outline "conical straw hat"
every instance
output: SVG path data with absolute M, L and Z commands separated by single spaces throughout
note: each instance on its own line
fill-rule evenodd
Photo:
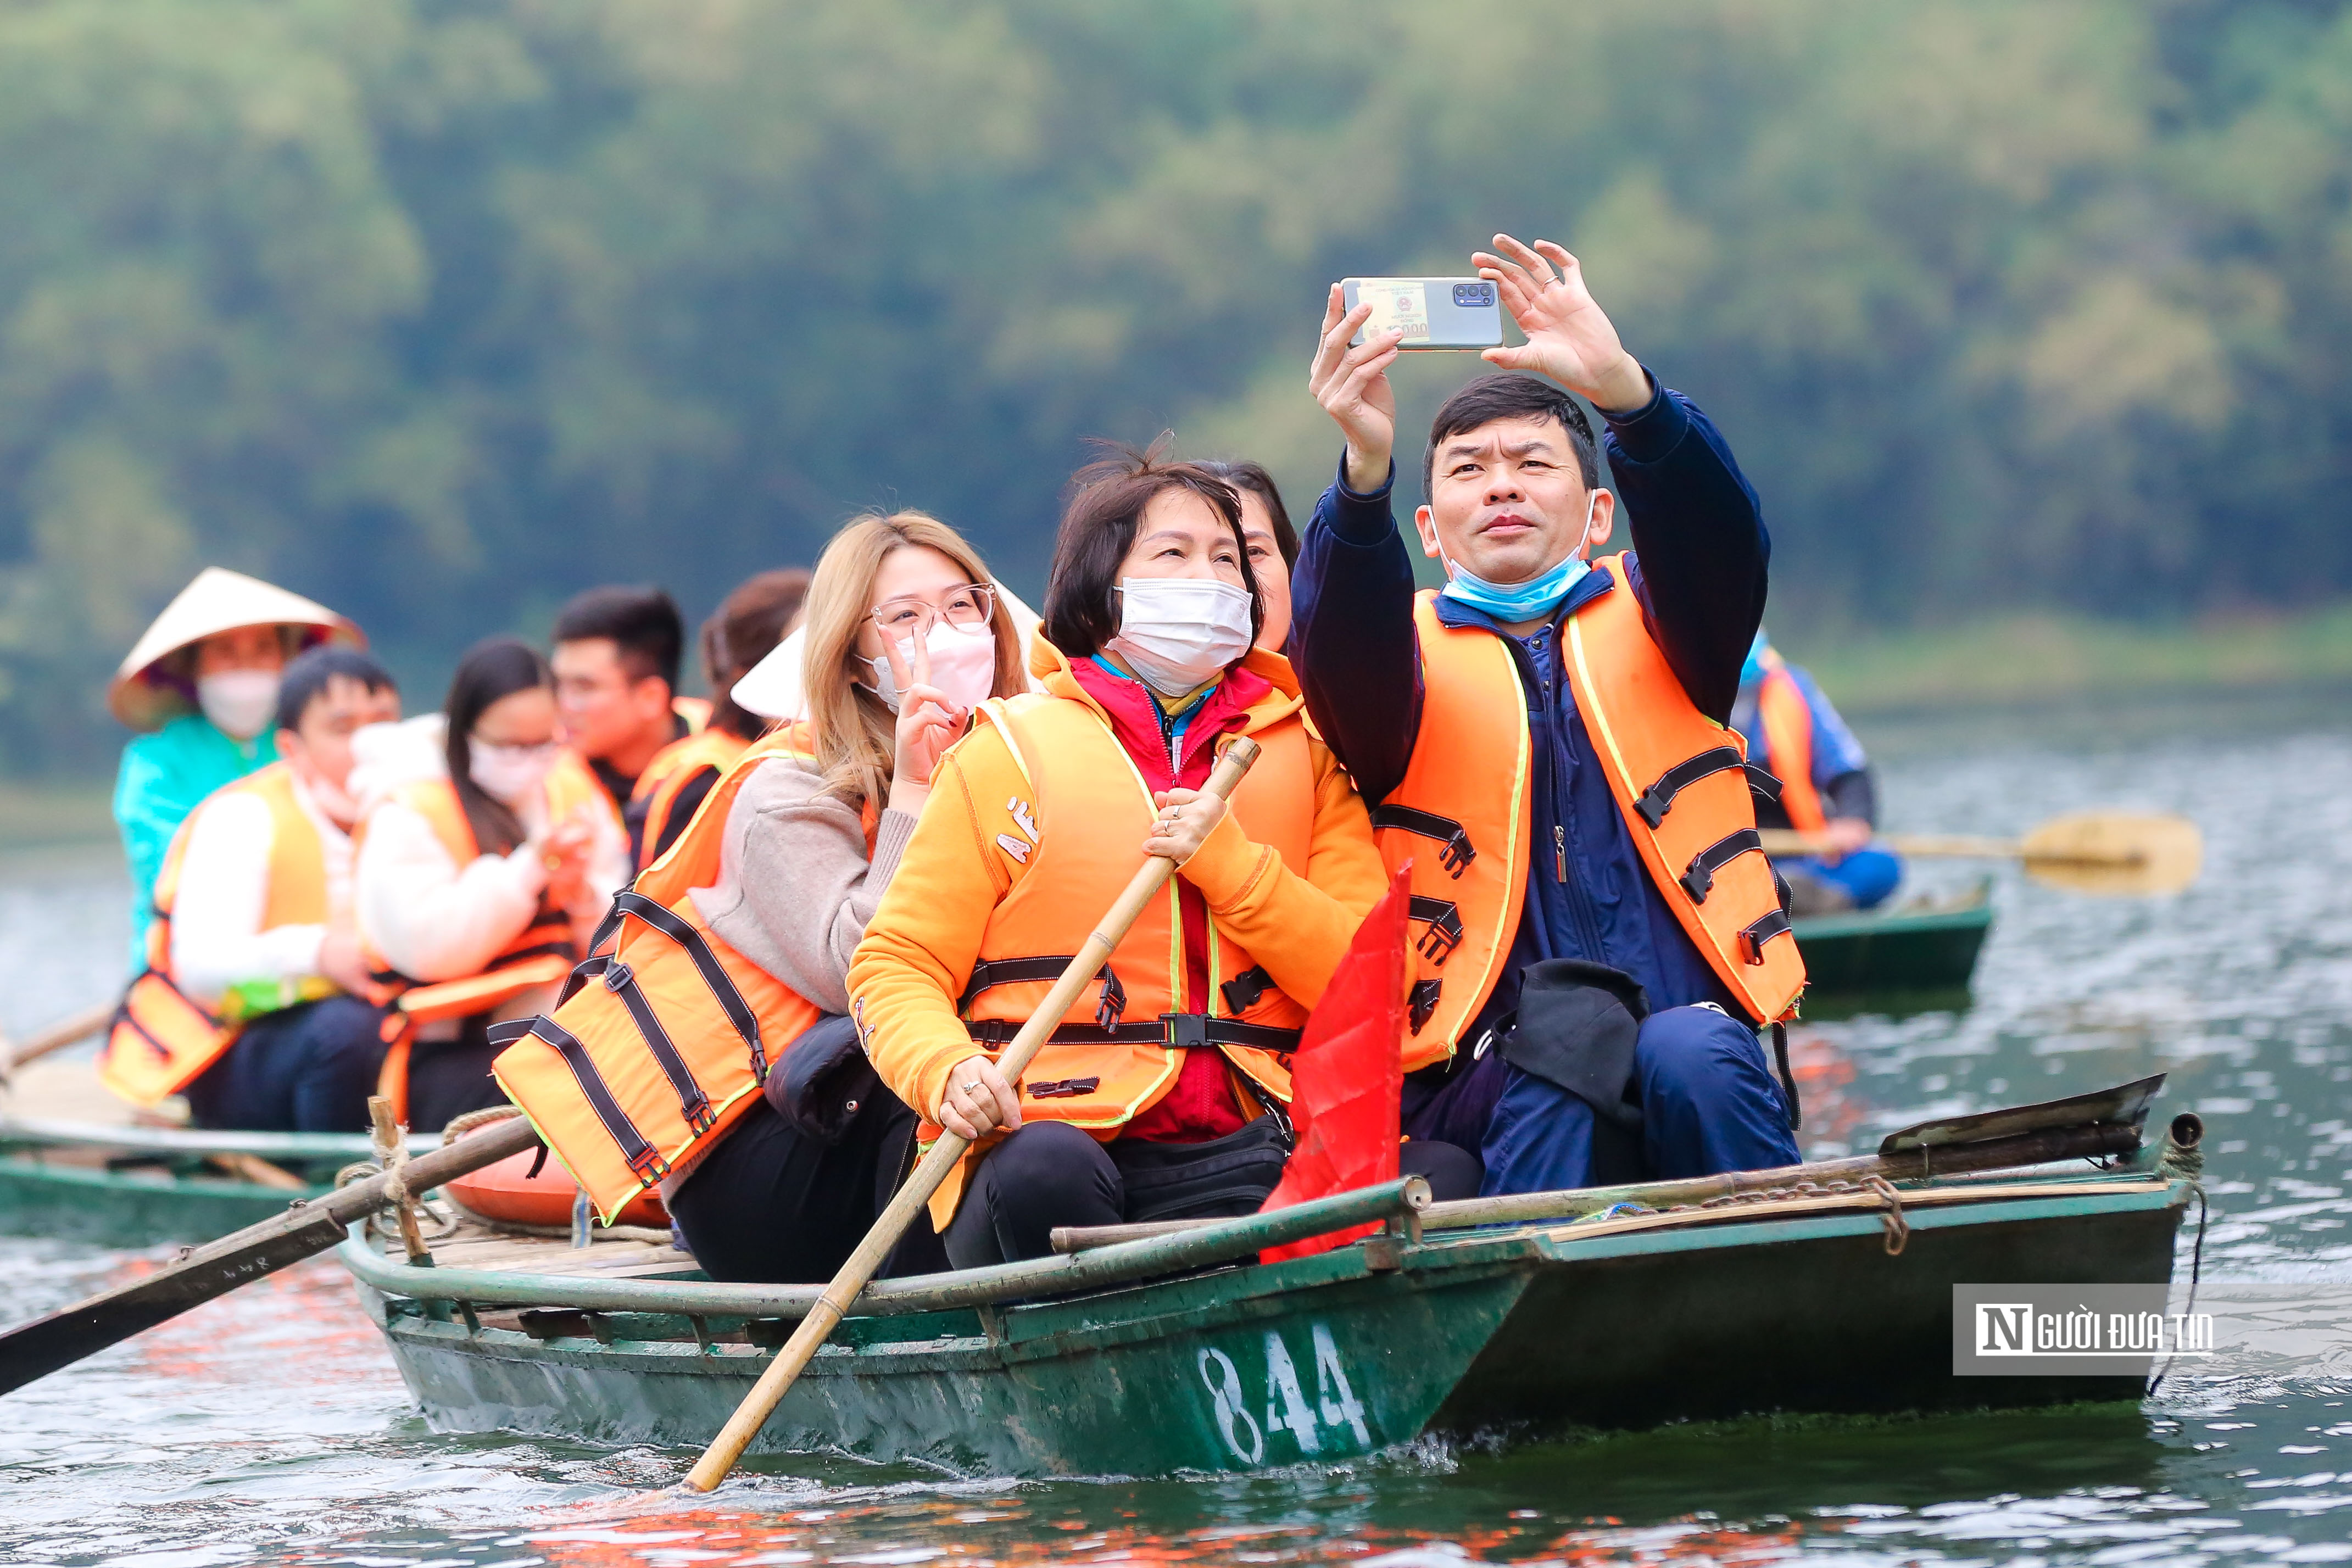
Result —
M 109 705 L 115 716 L 131 728 L 150 732 L 192 706 L 187 693 L 155 668 L 167 655 L 216 633 L 253 625 L 316 627 L 329 639 L 364 647 L 365 637 L 352 622 L 310 600 L 235 571 L 207 567 L 163 609 L 120 666 L 109 688 Z
M 730 693 L 734 702 L 748 711 L 772 720 L 798 720 L 809 716 L 803 675 L 806 636 L 806 619 L 736 683 Z M 1009 612 L 1019 636 L 1022 666 L 1027 668 L 1032 643 L 1041 618 L 1003 582 L 991 579 L 997 597 Z

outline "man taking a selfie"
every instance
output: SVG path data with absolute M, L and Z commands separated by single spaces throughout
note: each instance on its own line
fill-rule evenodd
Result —
M 1509 373 L 1483 376 L 1453 395 L 1433 420 L 1414 522 L 1423 553 L 1443 563 L 1449 585 L 1416 597 L 1412 564 L 1392 514 L 1396 402 L 1386 373 L 1402 337 L 1391 329 L 1350 345 L 1370 313 L 1332 289 L 1309 385 L 1347 441 L 1338 482 L 1319 498 L 1294 576 L 1294 657 L 1312 717 L 1360 784 L 1389 865 L 1412 864 L 1415 966 L 1410 1028 L 1453 1042 L 1454 1057 L 1406 1080 L 1405 1133 L 1481 1151 L 1489 1195 L 1793 1164 L 1794 1085 L 1775 1082 L 1756 1030 L 1785 1019 L 1804 979 L 1779 891 L 1755 835 L 1752 791 L 1774 788 L 1725 728 L 1766 598 L 1769 542 L 1756 498 L 1721 435 L 1691 401 L 1661 386 L 1622 346 L 1568 251 L 1500 235 L 1474 259 L 1528 340 L 1483 354 Z M 1591 424 L 1570 392 L 1601 410 L 1614 490 L 1604 488 Z M 1622 510 L 1634 548 L 1599 560 Z

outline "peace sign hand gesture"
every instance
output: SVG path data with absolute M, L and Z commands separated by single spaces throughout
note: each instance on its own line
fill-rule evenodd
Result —
M 1537 372 L 1583 396 L 1606 413 L 1630 413 L 1647 404 L 1652 394 L 1648 374 L 1622 346 L 1616 329 L 1589 292 L 1578 259 L 1555 242 L 1538 240 L 1532 247 L 1499 233 L 1494 239 L 1500 255 L 1481 251 L 1472 256 L 1480 277 L 1497 284 L 1503 303 L 1528 339 L 1527 344 L 1486 350 L 1481 358 L 1505 369 Z

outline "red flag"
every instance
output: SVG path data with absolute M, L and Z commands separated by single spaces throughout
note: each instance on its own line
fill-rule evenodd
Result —
M 1292 1113 L 1298 1141 L 1282 1179 L 1262 1206 L 1261 1213 L 1392 1180 L 1399 1176 L 1401 1051 L 1407 1017 L 1409 867 L 1398 869 L 1389 891 L 1366 916 L 1308 1020 L 1293 1060 Z M 1308 1256 L 1345 1244 L 1381 1228 L 1372 1223 L 1265 1250 L 1263 1261 Z

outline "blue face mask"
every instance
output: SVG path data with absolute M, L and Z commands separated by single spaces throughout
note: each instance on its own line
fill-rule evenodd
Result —
M 1760 681 L 1764 672 L 1764 656 L 1769 646 L 1765 632 L 1759 628 L 1752 643 L 1742 667 L 1740 683 L 1743 686 Z
M 1581 555 L 1597 504 L 1597 490 L 1589 503 L 1583 533 L 1567 559 L 1537 578 L 1519 583 L 1502 585 L 1491 583 L 1443 557 L 1452 577 L 1443 594 L 1477 609 L 1507 624 L 1549 618 L 1592 568 Z

